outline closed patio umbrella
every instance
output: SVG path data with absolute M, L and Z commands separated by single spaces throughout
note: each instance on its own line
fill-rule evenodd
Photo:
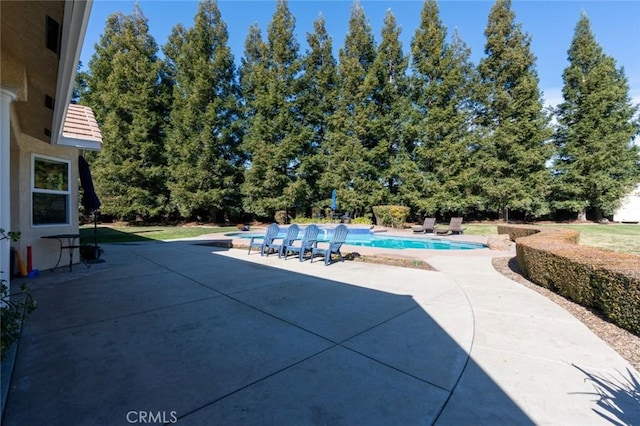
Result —
M 100 201 L 95 191 L 89 166 L 86 160 L 81 156 L 79 156 L 79 173 L 81 185 L 83 189 L 82 204 L 86 212 L 92 213 L 99 209 L 101 205 Z
M 331 209 L 335 211 L 338 209 L 337 198 L 337 191 L 334 189 L 332 192 L 332 198 L 331 205 Z
M 97 263 L 105 261 L 99 259 L 101 250 L 98 248 L 97 241 L 97 212 L 101 205 L 100 201 L 95 191 L 89 166 L 86 160 L 81 156 L 79 156 L 79 172 L 80 182 L 83 189 L 82 204 L 86 214 L 90 212 L 93 216 L 94 222 L 94 259 L 90 259 L 93 263 Z

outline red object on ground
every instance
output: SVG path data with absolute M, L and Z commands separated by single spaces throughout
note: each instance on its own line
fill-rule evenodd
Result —
M 27 273 L 30 273 L 32 270 L 33 269 L 32 264 L 32 246 L 27 246 Z

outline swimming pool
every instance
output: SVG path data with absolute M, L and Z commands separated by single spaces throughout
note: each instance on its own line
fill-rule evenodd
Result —
M 383 233 L 374 233 L 365 228 L 350 228 L 345 244 L 356 246 L 395 249 L 419 249 L 442 250 L 468 250 L 486 248 L 485 245 L 477 243 L 453 241 L 444 239 L 432 238 L 416 238 L 386 235 Z M 333 232 L 333 228 L 327 227 L 322 227 L 319 236 L 319 241 L 328 241 L 331 237 Z M 238 238 L 250 238 L 256 236 L 263 236 L 263 233 L 257 233 L 235 232 L 226 235 Z M 287 228 L 281 228 L 278 238 L 285 237 Z M 301 239 L 304 232 L 304 227 L 301 227 L 301 231 L 297 237 Z

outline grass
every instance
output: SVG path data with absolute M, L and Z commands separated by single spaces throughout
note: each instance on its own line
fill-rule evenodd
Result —
M 580 232 L 580 244 L 619 252 L 640 255 L 640 225 L 632 224 L 597 224 L 546 224 L 538 226 L 543 226 L 559 228 L 572 229 Z
M 467 224 L 463 223 L 462 228 L 465 228 L 464 234 L 469 235 L 493 235 L 497 234 L 497 225 L 493 224 Z M 446 225 L 438 225 L 438 228 L 442 228 L 446 229 Z
M 98 226 L 97 232 L 98 243 L 122 243 L 127 242 L 158 241 L 194 237 L 206 234 L 238 231 L 236 227 L 194 227 L 172 226 L 110 226 Z M 93 243 L 94 239 L 94 229 L 93 225 L 80 226 L 80 239 L 83 244 Z
M 619 252 L 640 255 L 640 225 L 632 224 L 604 224 L 588 223 L 586 224 L 535 224 L 535 226 L 559 228 L 572 229 L 580 232 L 580 244 L 583 245 Z M 497 225 L 491 224 L 462 224 L 466 227 L 465 234 L 472 235 L 489 235 L 497 233 Z
M 537 226 L 544 226 L 560 228 L 574 229 L 580 232 L 580 244 L 620 252 L 640 255 L 640 225 L 626 224 L 537 224 Z M 206 234 L 232 232 L 237 231 L 236 227 L 196 227 L 174 226 L 110 226 L 98 226 L 98 243 L 116 243 L 187 238 Z M 497 224 L 470 224 L 463 224 L 466 235 L 495 235 L 497 231 Z M 92 224 L 80 227 L 81 243 L 93 243 L 94 233 Z

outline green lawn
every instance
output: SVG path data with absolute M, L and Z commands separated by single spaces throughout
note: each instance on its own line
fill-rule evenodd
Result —
M 471 235 L 493 235 L 497 234 L 497 225 L 493 224 L 468 224 L 463 222 L 462 228 L 465 228 L 464 234 Z M 438 224 L 438 228 L 446 229 L 446 224 Z
M 636 224 L 582 224 L 578 225 L 568 224 L 555 224 L 551 225 L 539 225 L 543 226 L 571 229 L 576 230 L 580 232 L 580 244 L 614 251 L 640 255 L 640 225 Z
M 580 232 L 580 244 L 620 252 L 640 255 L 640 225 L 636 224 L 597 224 L 536 224 L 536 226 L 559 228 L 572 229 Z M 466 227 L 465 234 L 474 235 L 489 235 L 497 233 L 497 225 L 487 224 L 462 224 Z
M 640 225 L 624 224 L 582 224 L 578 225 L 568 224 L 545 224 L 540 226 L 556 227 L 579 230 L 580 234 L 580 244 L 621 252 L 640 255 Z M 169 226 L 98 226 L 98 243 L 138 242 L 142 241 L 175 239 L 193 237 L 205 234 L 232 232 L 238 230 L 234 227 L 191 227 Z M 497 233 L 497 224 L 462 224 L 466 229 L 464 234 L 473 235 L 491 235 Z M 81 243 L 93 243 L 94 233 L 92 224 L 80 227 Z
M 230 232 L 237 231 L 237 227 L 192 227 L 170 226 L 101 226 L 97 228 L 98 243 L 111 243 L 134 242 L 157 240 L 165 240 L 194 237 L 205 234 Z M 80 239 L 83 244 L 89 244 L 94 242 L 94 229 L 93 225 L 80 226 Z

